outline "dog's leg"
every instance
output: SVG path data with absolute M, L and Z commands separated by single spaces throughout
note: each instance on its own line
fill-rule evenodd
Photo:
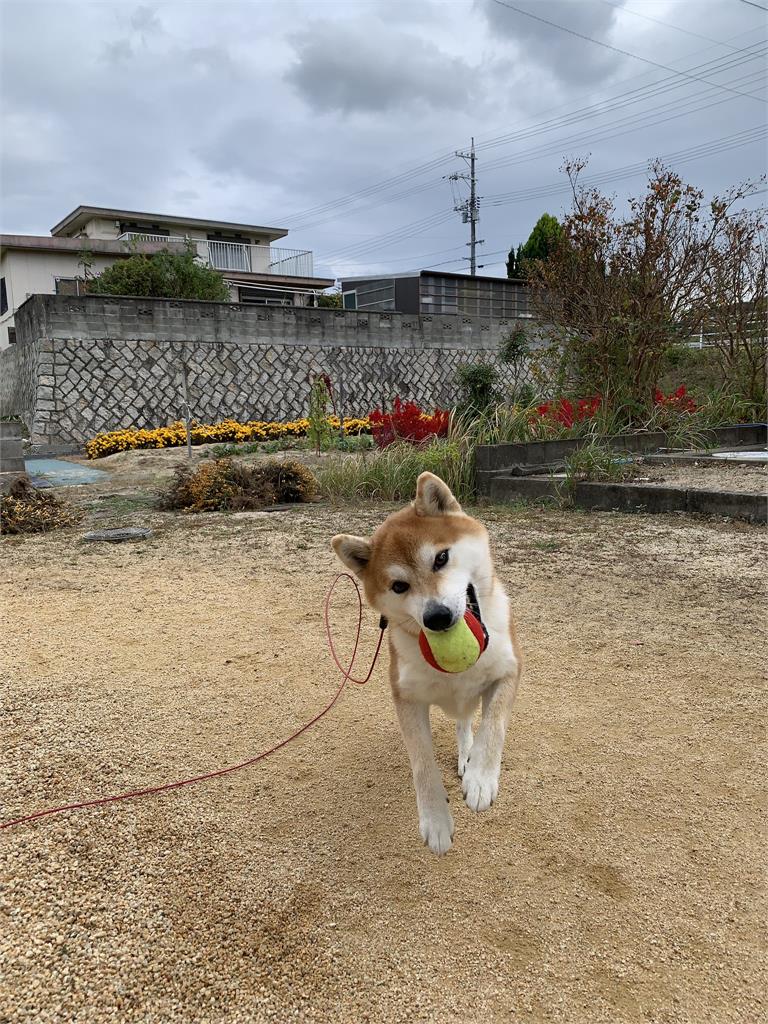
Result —
M 467 805 L 476 812 L 488 809 L 497 796 L 502 755 L 507 725 L 517 689 L 517 675 L 497 680 L 483 695 L 483 708 L 481 721 L 471 749 L 471 753 L 462 780 L 462 788 Z
M 457 764 L 459 777 L 463 777 L 468 763 L 471 749 L 473 744 L 472 721 L 471 714 L 469 717 L 457 720 L 456 725 L 456 730 L 458 753 L 458 760 Z
M 424 841 L 435 854 L 444 854 L 451 848 L 454 831 L 454 822 L 447 803 L 447 794 L 438 768 L 434 758 L 429 717 L 429 706 L 405 700 L 394 694 L 395 706 L 411 765 L 418 809 L 420 833 Z

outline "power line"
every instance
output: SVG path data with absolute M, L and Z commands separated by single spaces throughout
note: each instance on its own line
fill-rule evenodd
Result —
M 594 115 L 625 107 L 642 100 L 683 87 L 684 83 L 679 82 L 676 75 L 672 75 L 653 83 L 622 93 L 603 103 L 597 103 L 518 131 L 501 135 L 480 145 L 478 149 L 486 149 L 506 145 L 509 140 L 519 141 L 521 137 L 528 137 L 556 127 L 573 123 L 577 120 L 584 120 Z M 761 40 L 731 54 L 690 67 L 688 71 L 703 71 L 707 68 L 707 74 L 719 74 L 755 60 L 765 55 L 765 40 Z M 716 84 L 712 82 L 706 82 L 710 88 L 715 88 Z
M 619 11 L 664 27 L 710 43 L 718 46 L 722 46 L 734 49 L 727 42 L 716 40 L 684 28 L 639 12 L 623 6 L 610 0 L 600 0 L 603 4 Z
M 331 259 L 355 259 L 374 248 L 382 248 L 437 226 L 453 218 L 453 210 L 439 212 L 406 224 L 377 236 L 371 236 L 365 241 L 353 246 L 344 247 L 329 254 L 325 254 L 319 257 L 327 262 Z
M 548 20 L 502 0 L 493 0 L 497 5 L 502 6 L 524 16 L 552 27 L 620 54 L 643 62 L 649 65 L 692 80 L 706 81 L 700 78 L 672 68 L 668 66 L 614 46 L 610 44 Z M 718 87 L 730 92 L 734 92 L 738 95 L 761 101 L 761 98 L 750 93 L 743 93 L 718 83 L 712 83 L 718 85 Z
M 301 227 L 308 227 L 332 218 L 324 218 L 320 221 L 313 220 L 318 214 L 345 206 L 403 183 L 415 176 L 420 176 L 452 159 L 453 153 L 443 152 L 426 161 L 389 178 L 367 186 L 356 191 L 296 212 L 291 218 L 294 230 Z M 672 79 L 667 79 L 660 82 L 638 87 L 620 95 L 616 99 L 653 88 Z M 716 58 L 689 69 L 689 72 L 702 70 L 712 64 L 718 63 L 722 58 Z M 479 144 L 478 149 L 504 143 L 492 139 L 488 142 Z M 737 39 L 747 33 L 740 32 L 729 38 Z M 726 68 L 711 68 L 712 75 Z M 672 69 L 672 78 L 678 77 L 679 73 Z M 312 223 L 303 223 L 308 217 Z M 566 114 L 562 116 L 567 119 L 570 115 Z M 599 109 L 595 107 L 582 109 Z M 750 48 L 745 46 L 744 52 Z M 511 132 L 510 138 L 516 134 Z M 504 139 L 505 135 L 497 138 Z M 736 53 L 743 52 L 737 49 Z
M 372 236 L 368 239 L 343 248 L 332 254 L 330 258 L 358 258 L 375 249 L 392 243 L 402 237 L 410 237 L 444 222 L 448 217 L 439 214 L 435 216 L 442 219 L 436 221 L 431 217 L 404 225 L 403 228 L 388 232 L 381 236 Z M 562 153 L 563 146 L 580 142 L 584 137 L 576 135 L 545 147 L 536 147 L 515 157 L 493 163 L 489 166 L 495 169 L 512 164 L 517 164 L 558 152 Z M 590 142 L 602 141 L 635 131 L 645 126 L 632 117 L 621 119 L 603 128 L 618 129 L 596 135 L 592 134 L 589 138 Z M 663 108 L 658 107 L 647 115 L 654 126 L 695 112 L 713 107 L 730 101 L 728 96 L 711 102 L 680 110 L 664 118 L 658 116 Z M 407 229 L 411 229 L 408 235 L 400 233 Z
M 566 150 L 585 145 L 590 147 L 608 140 L 616 139 L 629 133 L 636 133 L 647 127 L 654 127 L 710 109 L 731 101 L 727 96 L 705 102 L 691 102 L 682 107 L 675 104 L 664 104 L 640 117 L 631 116 L 620 118 L 588 133 L 579 133 L 537 145 L 489 163 L 486 168 L 488 173 L 553 155 L 562 155 Z
M 619 119 L 587 135 L 576 135 L 524 151 L 516 156 L 503 158 L 486 165 L 486 170 L 491 171 L 558 153 L 562 154 L 564 147 L 576 146 L 584 142 L 590 145 L 636 132 L 642 128 L 660 125 L 687 115 L 709 109 L 730 101 L 729 96 L 717 100 L 680 109 L 662 118 L 657 115 L 667 108 L 675 109 L 676 103 L 663 105 L 646 113 L 642 122 L 631 116 Z M 747 80 L 761 76 L 747 76 Z
M 760 125 L 728 136 L 671 153 L 662 155 L 658 158 L 665 163 L 676 164 L 714 155 L 762 140 L 768 135 L 768 126 Z M 565 191 L 571 191 L 568 183 L 553 182 L 545 186 L 539 186 L 524 190 L 487 196 L 485 200 L 487 206 L 498 206 L 544 198 Z M 649 164 L 648 160 L 635 163 L 598 173 L 584 178 L 581 183 L 591 185 L 603 184 L 646 171 Z
M 740 0 L 744 3 L 763 11 L 768 12 L 768 7 L 765 7 L 757 3 L 752 0 Z
M 445 261 L 425 267 L 418 268 L 423 270 L 434 269 L 441 266 L 450 265 L 466 261 L 466 256 L 462 259 L 460 259 Z M 508 254 L 509 249 L 504 249 L 480 254 L 480 258 L 484 259 L 490 256 L 502 254 Z M 480 269 L 483 267 L 480 264 Z
M 711 156 L 761 140 L 768 134 L 768 127 L 760 125 L 692 147 L 662 155 L 660 159 L 664 161 L 680 163 Z M 422 219 L 427 223 L 418 220 L 379 237 L 374 236 L 354 247 L 353 251 L 345 250 L 322 258 L 323 262 L 339 261 L 362 258 L 371 250 L 382 248 L 434 226 L 433 217 Z M 570 191 L 570 184 L 553 182 L 548 185 L 520 191 L 488 196 L 485 203 L 490 206 L 501 206 L 541 199 Z M 604 171 L 582 180 L 585 185 L 603 185 L 647 172 L 648 160 Z M 464 261 L 457 259 L 433 265 L 440 266 Z M 450 219 L 450 213 L 433 215 L 439 218 Z M 397 258 L 395 262 L 421 258 L 416 256 L 405 258 Z M 387 261 L 378 261 L 377 265 L 386 265 Z M 480 258 L 491 255 L 483 253 Z
M 565 126 L 629 106 L 642 100 L 652 98 L 685 86 L 673 75 L 656 82 L 619 94 L 602 105 L 596 104 L 578 109 L 567 114 L 509 133 L 491 138 L 477 146 L 478 150 L 496 148 L 552 131 Z M 763 43 L 755 43 L 726 56 L 697 65 L 691 70 L 708 69 L 708 73 L 713 74 L 728 71 L 764 56 L 766 52 Z M 394 202 L 432 189 L 442 179 L 434 178 L 420 184 L 411 186 L 390 196 L 377 196 L 389 186 L 372 186 L 367 201 L 363 201 L 358 209 Z M 319 215 L 305 223 L 294 224 L 294 229 L 312 227 L 334 219 L 341 208 L 355 200 L 342 198 L 327 204 L 329 208 L 325 216 Z M 508 164 L 510 160 L 501 160 L 486 164 L 486 169 L 490 170 Z M 578 143 L 578 137 L 572 137 L 557 145 Z M 733 83 L 751 82 L 752 78 L 733 79 Z M 661 107 L 654 107 L 652 112 L 655 119 Z M 707 83 L 711 89 L 715 88 L 715 83 Z M 684 102 L 695 100 L 694 95 Z M 764 78 L 760 72 L 758 80 Z M 705 91 L 698 94 L 704 97 Z M 605 131 L 606 125 L 600 131 Z

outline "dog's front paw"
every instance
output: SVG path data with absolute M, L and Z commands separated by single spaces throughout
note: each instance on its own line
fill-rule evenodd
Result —
M 469 763 L 471 748 L 469 748 L 465 751 L 459 751 L 457 763 L 458 776 L 463 779 Z
M 495 800 L 498 794 L 499 782 L 499 771 L 481 771 L 470 762 L 462 778 L 462 788 L 467 806 L 477 812 L 487 810 Z
M 443 855 L 451 848 L 454 831 L 454 820 L 446 804 L 428 808 L 420 813 L 419 828 L 422 839 L 432 852 L 438 855 Z

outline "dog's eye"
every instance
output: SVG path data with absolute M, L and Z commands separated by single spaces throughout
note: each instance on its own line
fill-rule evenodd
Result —
M 394 581 L 391 588 L 395 593 L 400 594 L 404 593 L 410 589 L 410 584 L 404 581 L 398 581 Z
M 444 549 L 443 551 L 439 552 L 435 558 L 433 566 L 433 571 L 437 571 L 446 565 L 448 561 L 449 555 L 448 549 Z

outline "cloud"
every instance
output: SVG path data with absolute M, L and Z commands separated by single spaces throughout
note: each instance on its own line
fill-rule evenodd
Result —
M 319 113 L 341 112 L 381 113 L 425 104 L 434 109 L 464 108 L 473 101 L 477 82 L 476 72 L 465 60 L 443 52 L 429 40 L 381 25 L 374 28 L 361 22 L 353 27 L 337 24 L 315 23 L 293 37 L 297 60 L 285 76 L 310 107 Z
M 162 25 L 157 13 L 154 9 L 144 5 L 140 5 L 135 9 L 130 18 L 130 25 L 143 39 L 152 34 L 157 34 L 163 31 Z
M 616 115 L 598 112 L 610 97 L 665 75 L 501 8 L 491 13 L 486 1 L 326 0 L 319 22 L 317 0 L 198 0 L 194 3 L 96 4 L 83 0 L 49 3 L 27 0 L 0 0 L 3 29 L 0 40 L 3 231 L 44 233 L 78 202 L 288 227 L 285 247 L 313 249 L 322 269 L 395 270 L 451 261 L 444 269 L 461 269 L 468 235 L 453 206 L 446 175 L 465 166 L 452 155 L 477 138 L 482 233 L 488 253 L 524 241 L 544 208 L 559 215 L 567 194 L 492 205 L 494 195 L 533 193 L 557 180 L 563 154 L 592 152 L 590 172 L 606 171 L 755 126 L 761 114 L 755 102 L 722 92 L 703 111 L 666 122 L 651 98 L 625 110 L 644 127 L 610 138 L 602 128 Z M 673 66 L 690 67 L 754 42 L 760 12 L 729 0 L 661 6 L 653 13 L 682 27 L 682 33 L 629 13 L 597 0 L 580 0 L 558 6 L 545 0 L 509 0 L 537 14 Z M 764 151 L 757 144 L 681 166 L 682 172 L 710 194 L 763 169 Z M 663 97 L 684 109 L 686 98 L 706 92 L 704 85 L 683 82 Z M 758 58 L 721 77 L 726 82 L 751 74 L 753 91 L 763 66 Z M 590 104 L 598 113 L 558 126 L 560 118 Z M 641 177 L 605 186 L 629 195 L 643 185 Z M 713 45 L 685 34 L 686 28 L 723 41 Z M 422 231 L 412 225 L 423 220 L 437 225 Z M 394 175 L 401 175 L 388 189 L 379 184 Z M 353 203 L 335 202 L 355 193 Z
M 587 85 L 604 80 L 615 72 L 625 58 L 593 43 L 579 39 L 567 32 L 528 17 L 493 0 L 478 0 L 479 5 L 491 29 L 500 36 L 515 43 L 521 60 L 527 65 L 534 65 L 539 76 L 547 73 L 567 85 L 582 84 Z M 612 4 L 596 2 L 569 2 L 565 0 L 520 0 L 514 5 L 548 21 L 601 41 L 610 42 L 610 35 L 619 14 L 619 9 Z M 625 0 L 616 0 L 621 5 Z

